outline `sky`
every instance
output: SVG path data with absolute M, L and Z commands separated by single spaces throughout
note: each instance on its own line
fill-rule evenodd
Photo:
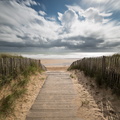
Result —
M 39 54 L 43 56 L 50 55 L 63 55 L 63 54 L 76 56 L 81 53 L 93 53 L 97 54 L 100 53 L 107 54 L 111 53 L 120 52 L 120 1 L 118 0 L 0 0 L 0 52 L 6 52 L 30 54 L 34 55 Z

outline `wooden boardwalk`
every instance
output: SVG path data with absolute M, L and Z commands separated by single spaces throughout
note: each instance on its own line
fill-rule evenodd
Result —
M 42 88 L 35 101 L 26 118 L 26 120 L 81 120 L 81 119 L 76 117 L 78 107 L 77 109 L 77 107 L 74 101 L 77 95 L 76 91 L 74 89 L 72 81 L 70 78 L 69 74 L 64 72 L 47 72 L 48 76 L 45 82 L 45 83 Z

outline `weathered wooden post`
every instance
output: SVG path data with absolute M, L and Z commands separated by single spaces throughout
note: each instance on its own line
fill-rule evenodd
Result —
M 39 60 L 39 65 L 40 69 L 42 69 L 41 62 L 41 60 Z
M 106 67 L 106 60 L 105 56 L 103 56 L 102 61 L 102 81 L 103 83 L 105 79 Z
M 2 59 L 0 57 L 0 75 L 2 75 Z

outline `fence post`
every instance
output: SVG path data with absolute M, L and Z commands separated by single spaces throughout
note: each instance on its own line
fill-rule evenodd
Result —
M 105 80 L 106 66 L 106 60 L 105 56 L 103 56 L 102 61 L 102 80 Z

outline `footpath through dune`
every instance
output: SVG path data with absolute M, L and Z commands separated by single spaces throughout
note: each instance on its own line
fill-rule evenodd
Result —
M 47 72 L 48 77 L 47 78 L 43 86 L 36 99 L 27 116 L 26 120 L 83 120 L 79 118 L 78 119 L 77 114 L 78 107 L 77 104 L 75 102 L 77 95 L 76 91 L 75 91 L 73 83 L 69 75 L 70 74 L 66 72 L 62 72 L 58 71 L 59 72 L 50 71 L 52 72 Z
M 50 62 L 51 66 L 47 63 L 49 63 L 49 60 L 42 61 L 47 64 L 46 65 L 48 71 L 46 72 L 47 76 L 47 78 L 35 101 L 27 115 L 26 120 L 106 120 L 103 116 L 100 109 L 98 108 L 97 104 L 94 99 L 85 87 L 79 82 L 77 76 L 76 78 L 72 72 L 68 72 L 67 69 L 69 66 L 62 64 L 66 62 L 66 61 L 62 60 L 64 61 L 59 60 L 60 61 L 55 60 L 53 61 L 51 60 Z M 61 65 L 58 66 L 58 65 L 52 63 L 56 63 L 60 62 L 61 61 Z M 84 81 L 83 77 L 81 75 L 81 81 Z M 70 60 L 69 63 L 70 65 Z

